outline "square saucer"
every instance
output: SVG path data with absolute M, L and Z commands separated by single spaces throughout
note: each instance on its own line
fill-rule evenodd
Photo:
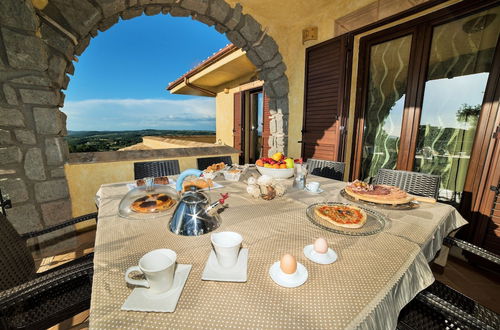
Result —
M 191 269 L 193 265 L 183 264 L 177 264 L 176 267 L 173 284 L 171 289 L 163 293 L 152 293 L 148 288 L 138 287 L 133 289 L 133 290 L 124 303 L 121 308 L 122 310 L 133 311 L 156 312 L 174 312 Z
M 239 253 L 238 258 L 236 265 L 231 268 L 224 268 L 219 265 L 214 250 L 211 251 L 202 275 L 202 280 L 213 281 L 238 282 L 246 282 L 247 280 L 248 248 L 242 248 Z

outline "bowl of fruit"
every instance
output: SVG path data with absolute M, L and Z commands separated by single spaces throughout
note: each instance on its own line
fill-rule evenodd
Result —
M 274 154 L 271 158 L 261 158 L 256 161 L 256 167 L 260 174 L 269 176 L 276 179 L 284 179 L 292 177 L 294 174 L 294 161 L 292 158 L 286 157 L 283 153 L 279 152 Z

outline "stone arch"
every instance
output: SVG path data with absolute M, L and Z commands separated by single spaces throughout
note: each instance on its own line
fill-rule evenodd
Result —
M 273 151 L 286 151 L 288 124 L 288 80 L 285 73 L 286 68 L 276 43 L 252 16 L 243 13 L 240 3 L 233 8 L 223 0 L 1 0 L 0 5 L 0 189 L 7 191 L 14 203 L 13 209 L 9 211 L 9 218 L 19 232 L 39 229 L 70 217 L 71 209 L 68 190 L 63 167 L 67 159 L 68 149 L 63 137 L 66 133 L 66 116 L 58 109 L 64 105 L 64 90 L 68 86 L 69 76 L 74 74 L 73 60 L 83 53 L 92 38 L 105 31 L 122 19 L 129 19 L 142 15 L 169 14 L 174 17 L 189 16 L 224 33 L 232 43 L 246 51 L 248 57 L 258 69 L 259 79 L 264 80 L 264 90 L 270 98 L 270 108 L 274 118 Z

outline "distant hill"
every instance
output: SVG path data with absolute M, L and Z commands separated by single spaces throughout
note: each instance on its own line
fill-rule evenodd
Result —
M 68 131 L 68 136 L 65 138 L 68 144 L 70 152 L 88 152 L 113 151 L 135 144 L 142 142 L 142 136 L 176 136 L 199 135 L 215 135 L 215 131 L 195 130 L 166 130 L 144 129 L 146 130 L 122 131 Z

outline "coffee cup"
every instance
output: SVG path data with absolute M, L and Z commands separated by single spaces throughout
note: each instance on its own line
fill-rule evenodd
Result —
M 215 252 L 217 260 L 220 266 L 226 268 L 230 268 L 234 266 L 237 262 L 238 256 L 242 241 L 242 236 L 235 232 L 219 232 L 211 235 L 211 241 L 214 247 Z
M 319 182 L 311 181 L 306 184 L 307 191 L 308 190 L 312 192 L 316 192 L 318 191 L 320 186 Z
M 138 266 L 133 266 L 127 269 L 125 273 L 125 281 L 130 284 L 133 285 L 146 287 L 153 292 L 158 293 L 166 292 L 172 287 L 177 255 L 175 251 L 168 249 L 158 249 L 149 252 L 140 258 Z M 129 276 L 132 271 L 136 271 L 144 274 L 145 278 L 144 280 L 131 279 Z

